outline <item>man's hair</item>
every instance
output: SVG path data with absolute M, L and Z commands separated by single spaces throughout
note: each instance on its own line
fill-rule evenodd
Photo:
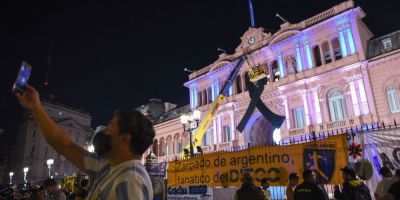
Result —
M 251 174 L 249 172 L 245 172 L 247 173 L 244 173 L 243 178 L 243 183 L 252 183 L 253 182 L 253 178 Z
M 53 186 L 57 186 L 57 182 L 53 179 L 49 178 L 44 181 L 44 185 L 46 188 L 49 187 Z
M 129 133 L 131 136 L 131 141 L 130 146 L 132 152 L 138 155 L 142 155 L 149 147 L 153 142 L 155 135 L 155 133 L 152 122 L 140 112 L 135 110 L 117 110 L 114 116 L 118 117 L 117 118 L 117 124 L 119 129 L 119 133 Z
M 267 178 L 263 178 L 261 181 L 261 185 L 266 184 L 264 183 L 268 183 L 268 179 Z
M 395 171 L 395 175 L 399 177 L 400 177 L 400 169 L 398 169 Z
M 313 175 L 311 174 L 315 171 L 309 169 L 305 169 L 307 170 L 304 170 L 302 174 L 302 178 L 305 180 L 309 180 L 309 178 Z
M 382 167 L 379 171 L 379 172 L 382 176 L 386 176 L 390 173 L 390 169 L 389 168 L 384 166 L 385 167 Z

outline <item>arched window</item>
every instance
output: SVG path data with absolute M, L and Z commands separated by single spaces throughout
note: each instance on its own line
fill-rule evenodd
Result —
M 321 66 L 322 64 L 320 50 L 318 45 L 314 47 L 313 48 L 314 59 L 315 61 L 316 67 Z
M 170 136 L 168 136 L 166 142 L 166 151 L 167 155 L 172 155 L 173 147 L 172 137 Z
M 165 156 L 165 142 L 164 138 L 162 138 L 160 139 L 159 148 L 159 156 Z
M 329 108 L 331 119 L 331 121 L 338 121 L 347 118 L 347 112 L 345 98 L 342 91 L 340 89 L 336 89 L 329 93 L 328 98 Z
M 238 75 L 236 79 L 236 88 L 237 94 L 241 93 L 242 91 L 242 85 L 241 80 L 242 80 L 240 75 Z
M 243 87 L 243 91 L 247 91 L 247 88 L 245 82 L 247 74 L 248 73 L 243 73 L 245 74 L 239 75 L 241 76 L 241 80 L 243 80 L 243 84 L 242 85 Z
M 209 128 L 204 135 L 202 141 L 202 146 L 208 146 L 212 145 L 212 137 L 213 129 L 211 128 Z
M 152 150 L 155 155 L 158 155 L 158 141 L 156 138 L 153 142 L 153 146 Z
M 203 92 L 202 97 L 203 95 L 203 105 L 206 105 L 207 103 L 207 89 L 204 89 Z
M 174 139 L 174 154 L 176 154 L 180 153 L 181 149 L 181 142 L 179 136 L 179 134 L 175 134 Z
M 326 41 L 324 42 L 323 42 L 321 47 L 322 47 L 323 56 L 326 64 L 330 63 L 331 61 L 332 63 L 332 57 L 330 51 L 329 45 L 327 41 Z
M 198 98 L 198 107 L 201 107 L 203 105 L 202 102 L 202 91 L 199 91 L 197 96 Z
M 340 60 L 342 57 L 341 49 L 340 47 L 340 43 L 338 38 L 334 38 L 331 42 L 333 48 L 335 59 L 336 60 Z
M 210 86 L 207 90 L 207 104 L 212 102 L 212 91 Z
M 400 105 L 398 96 L 397 91 L 395 87 L 389 87 L 387 90 L 387 96 L 391 112 L 391 113 L 395 113 L 400 112 Z
M 272 75 L 271 80 L 272 78 L 271 82 L 274 82 L 279 80 L 280 78 L 280 74 L 278 66 L 277 60 L 274 60 L 271 65 L 272 73 L 273 77 Z
M 232 133 L 231 126 L 229 125 L 224 125 L 223 128 L 222 142 L 227 142 L 232 141 L 233 137 L 232 138 Z

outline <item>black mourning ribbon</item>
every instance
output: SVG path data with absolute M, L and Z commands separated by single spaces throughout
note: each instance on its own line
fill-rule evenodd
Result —
M 248 89 L 250 98 L 251 98 L 249 105 L 242 119 L 237 127 L 237 130 L 241 132 L 243 131 L 255 108 L 257 108 L 264 117 L 270 122 L 272 126 L 276 128 L 281 127 L 281 126 L 285 119 L 285 116 L 281 116 L 274 113 L 260 100 L 260 97 L 264 89 L 264 86 L 267 82 L 267 78 L 264 78 L 257 81 L 256 84 L 252 83 L 249 79 L 248 76 L 244 76 L 247 78 L 245 78 L 246 88 Z

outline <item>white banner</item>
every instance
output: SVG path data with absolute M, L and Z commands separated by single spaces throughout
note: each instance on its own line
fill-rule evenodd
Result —
M 372 177 L 368 180 L 366 182 L 371 191 L 372 195 L 374 193 L 378 183 L 382 178 L 379 173 L 380 168 L 384 166 L 391 168 L 394 173 L 394 169 L 400 169 L 400 130 L 392 129 L 382 129 L 380 130 L 370 131 L 363 133 L 356 134 L 355 140 L 357 144 L 361 144 L 362 150 L 362 157 L 370 162 L 373 166 Z M 354 159 L 350 156 L 348 161 L 358 161 Z
M 178 187 L 168 187 L 167 192 L 167 200 L 212 200 L 213 198 L 213 189 L 212 187 L 208 187 L 205 185 L 198 185 L 198 186 Z

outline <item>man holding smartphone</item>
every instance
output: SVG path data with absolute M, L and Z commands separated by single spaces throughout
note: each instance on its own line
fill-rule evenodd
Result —
M 24 92 L 15 94 L 20 104 L 30 112 L 40 128 L 43 135 L 46 140 L 58 153 L 62 155 L 81 170 L 87 172 L 95 181 L 87 199 L 133 199 L 144 200 L 153 199 L 153 191 L 150 179 L 145 168 L 141 163 L 142 155 L 149 147 L 153 142 L 155 132 L 151 121 L 138 111 L 130 110 L 117 111 L 105 130 L 97 134 L 98 145 L 96 150 L 97 154 L 92 154 L 88 152 L 82 147 L 75 143 L 66 132 L 53 121 L 47 113 L 41 103 L 37 90 L 31 86 L 27 85 Z

